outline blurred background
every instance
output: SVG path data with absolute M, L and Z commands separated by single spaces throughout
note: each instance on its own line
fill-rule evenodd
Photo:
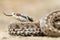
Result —
M 35 20 L 39 20 L 39 19 L 47 14 L 51 13 L 51 12 L 56 10 L 60 10 L 60 0 L 0 0 L 0 31 L 3 31 L 7 30 L 7 26 L 11 21 L 15 21 L 16 20 L 11 17 L 8 17 L 4 15 L 3 16 L 3 12 L 7 13 L 8 14 L 12 14 L 10 13 L 15 12 L 19 13 L 33 17 Z M 3 29 L 4 29 L 5 30 L 3 30 Z

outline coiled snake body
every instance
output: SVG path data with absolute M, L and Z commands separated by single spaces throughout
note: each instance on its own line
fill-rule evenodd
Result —
M 17 14 L 16 15 L 14 14 L 16 18 L 17 18 L 21 20 L 21 18 L 23 18 L 23 21 L 22 22 L 15 22 L 15 23 L 11 23 L 11 24 L 10 23 L 8 27 L 9 29 L 8 29 L 10 35 L 32 36 L 32 35 L 37 35 L 40 36 L 40 35 L 47 35 L 47 36 L 60 36 L 60 11 L 55 11 L 44 17 L 42 17 L 40 20 L 38 20 L 38 22 L 36 22 L 31 18 L 30 17 L 26 16 L 26 19 L 25 16 L 22 16 L 22 15 L 17 15 Z M 24 20 L 25 17 L 25 20 Z M 17 17 L 17 16 L 19 16 Z M 17 15 L 17 16 L 16 15 Z M 29 19 L 28 18 L 29 18 Z
M 40 29 L 39 24 L 38 22 L 26 22 L 28 23 L 24 22 L 19 22 L 21 23 L 15 22 L 17 23 L 11 23 L 9 26 L 9 34 L 11 35 L 15 35 L 28 36 L 37 36 L 42 35 L 42 33 Z

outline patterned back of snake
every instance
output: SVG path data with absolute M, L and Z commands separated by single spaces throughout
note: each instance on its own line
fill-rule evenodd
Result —
M 46 16 L 40 19 L 40 26 L 41 30 L 45 35 L 50 36 L 60 36 L 60 11 L 55 11 Z M 43 24 L 43 25 L 42 26 L 42 24 Z

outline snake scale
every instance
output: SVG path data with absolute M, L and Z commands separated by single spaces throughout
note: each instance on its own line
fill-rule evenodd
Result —
M 18 35 L 23 36 L 44 36 L 42 35 L 51 36 L 60 36 L 60 11 L 56 11 L 52 12 L 48 15 L 44 17 L 43 17 L 39 20 L 36 22 L 33 20 L 34 19 L 28 16 L 22 15 L 18 13 L 16 13 L 18 14 L 14 13 L 11 15 L 6 15 L 4 12 L 4 15 L 8 16 L 12 16 L 16 18 L 16 19 L 20 21 L 21 22 L 17 22 L 11 23 L 9 24 L 8 29 L 10 35 L 16 35 L 20 36 Z

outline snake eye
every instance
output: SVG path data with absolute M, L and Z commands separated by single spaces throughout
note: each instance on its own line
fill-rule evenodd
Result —
M 17 13 L 16 16 L 21 16 L 21 14 Z

